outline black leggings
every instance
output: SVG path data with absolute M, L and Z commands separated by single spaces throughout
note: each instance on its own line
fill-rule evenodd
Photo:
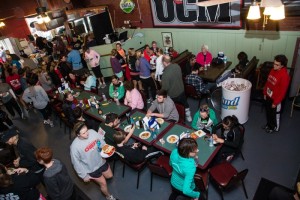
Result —
M 183 198 L 180 199 L 188 200 L 192 199 L 192 198 L 185 195 L 184 195 L 182 191 L 178 190 L 171 185 L 172 191 L 171 195 L 169 196 L 169 200 L 177 200 L 177 199 L 179 196 Z
M 43 116 L 44 120 L 48 120 L 50 117 L 52 113 L 51 106 L 50 108 L 49 102 L 46 107 L 43 109 L 36 109 L 40 111 Z
M 143 78 L 140 79 L 142 83 L 147 99 L 151 98 L 149 96 L 149 92 L 148 88 L 150 87 L 150 94 L 152 99 L 155 100 L 156 98 L 156 87 L 154 81 L 152 77 L 150 77 L 145 79 Z

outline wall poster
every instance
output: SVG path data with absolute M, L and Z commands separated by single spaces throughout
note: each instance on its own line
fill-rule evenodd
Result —
M 221 28 L 241 28 L 240 9 L 241 11 L 241 0 L 228 3 L 220 4 L 212 6 L 204 7 L 198 6 L 195 4 L 204 0 L 150 0 L 152 16 L 153 18 L 154 26 L 161 27 L 198 27 Z

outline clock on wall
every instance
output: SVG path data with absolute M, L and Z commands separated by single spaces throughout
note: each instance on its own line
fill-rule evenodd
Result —
M 69 4 L 71 1 L 72 0 L 62 0 L 66 3 Z

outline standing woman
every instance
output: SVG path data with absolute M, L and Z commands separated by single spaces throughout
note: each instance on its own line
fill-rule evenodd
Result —
M 50 77 L 47 72 L 46 67 L 46 65 L 42 65 L 41 68 L 42 69 L 37 69 L 38 78 L 39 82 L 42 87 L 47 93 L 51 93 L 52 91 L 52 81 Z
M 130 106 L 132 110 L 137 108 L 138 109 L 143 109 L 144 107 L 144 102 L 142 97 L 139 91 L 136 89 L 131 81 L 125 81 L 124 83 L 124 87 L 126 91 L 125 99 L 124 100 L 124 104 Z
M 170 165 L 173 169 L 171 178 L 171 182 L 172 192 L 168 200 L 176 200 L 178 196 L 183 196 L 187 198 L 193 198 L 193 200 L 198 200 L 200 196 L 200 192 L 196 191 L 195 190 L 194 175 L 196 171 L 196 164 L 194 159 L 197 155 L 198 151 L 198 144 L 194 139 L 190 138 L 184 138 L 179 141 L 178 148 L 173 150 L 170 156 Z
M 119 62 L 119 61 L 116 56 L 117 56 L 118 53 L 116 49 L 112 49 L 111 54 L 110 62 L 114 73 L 120 80 L 120 81 L 124 81 L 123 71 L 122 70 L 122 66 Z
M 148 100 L 146 101 L 149 103 L 156 98 L 156 87 L 153 79 L 151 76 L 151 70 L 152 68 L 150 64 L 144 57 L 141 51 L 137 51 L 136 53 L 137 59 L 137 64 L 136 66 L 137 68 L 140 72 L 140 78 L 144 88 L 145 94 Z M 150 92 L 151 96 L 149 96 L 149 86 L 150 88 Z
M 124 75 L 125 73 L 125 77 L 127 80 L 131 80 L 130 74 L 130 70 L 127 64 L 127 62 L 126 51 L 122 48 L 121 43 L 116 43 L 117 56 L 116 57 L 119 61 L 120 65 L 121 64 L 123 71 Z
M 43 88 L 39 85 L 38 84 L 38 77 L 36 74 L 32 74 L 32 75 L 28 80 L 28 84 L 31 86 L 24 91 L 22 99 L 27 103 L 33 103 L 34 108 L 35 108 L 40 111 L 43 116 L 44 120 L 44 124 L 47 124 L 51 126 L 49 127 L 54 127 L 53 121 L 50 120 L 51 112 L 51 108 L 49 104 L 49 99 L 47 94 Z
M 162 58 L 163 60 L 163 50 L 160 48 L 158 48 L 156 54 L 157 54 L 156 65 L 155 79 L 160 82 L 161 82 L 161 78 L 163 73 L 164 66 L 163 65 Z
M 129 48 L 128 51 L 128 56 L 127 58 L 130 70 L 131 81 L 132 79 L 134 86 L 134 87 L 140 89 L 138 90 L 142 90 L 142 83 L 139 76 L 139 72 L 136 68 L 136 63 L 137 59 L 136 57 L 136 53 L 134 49 L 135 48 Z
M 103 75 L 102 74 L 100 67 L 100 53 L 99 55 L 96 51 L 89 49 L 91 48 L 85 47 L 83 49 L 85 53 L 84 52 L 84 57 L 86 61 L 90 66 L 95 76 L 98 80 L 99 81 L 99 85 L 98 88 L 105 88 L 106 86 Z

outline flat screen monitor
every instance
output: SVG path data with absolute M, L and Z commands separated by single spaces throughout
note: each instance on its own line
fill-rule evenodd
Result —
M 128 36 L 128 32 L 127 31 L 123 31 L 125 32 L 120 33 L 119 37 L 119 41 L 121 42 L 125 42 L 128 38 L 127 34 Z

